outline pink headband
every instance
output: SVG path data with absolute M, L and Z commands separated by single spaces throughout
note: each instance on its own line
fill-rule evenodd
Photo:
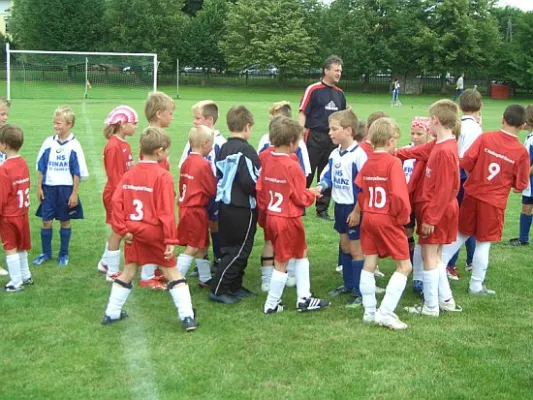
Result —
M 107 117 L 104 123 L 106 126 L 113 125 L 119 123 L 138 123 L 138 115 L 134 109 L 126 105 L 122 105 L 113 109 Z
M 426 117 L 414 117 L 411 123 L 411 129 L 422 129 L 426 131 L 427 132 L 429 132 L 430 128 L 430 119 Z

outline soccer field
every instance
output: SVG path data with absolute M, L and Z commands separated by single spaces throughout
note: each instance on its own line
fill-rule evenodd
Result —
M 295 311 L 296 290 L 286 289 L 284 299 L 289 308 L 285 313 L 265 316 L 262 311 L 266 293 L 231 306 L 211 303 L 197 285 L 197 277 L 189 280 L 200 328 L 192 334 L 184 334 L 169 293 L 142 289 L 136 285 L 125 307 L 131 318 L 110 326 L 100 325 L 111 288 L 96 268 L 110 228 L 106 227 L 101 195 L 106 179 L 101 155 L 106 141 L 102 134 L 104 119 L 114 106 L 127 103 L 138 111 L 142 120 L 131 142 L 134 156 L 138 154 L 138 137 L 144 125 L 143 98 L 124 91 L 123 99 L 65 101 L 73 107 L 77 119 L 73 131 L 84 148 L 91 178 L 81 183 L 80 194 L 86 220 L 73 221 L 69 267 L 59 268 L 55 261 L 31 269 L 36 284 L 19 293 L 0 293 L 0 355 L 0 399 L 110 399 L 334 399 L 355 398 L 388 399 L 516 399 L 533 398 L 533 351 L 532 328 L 533 279 L 530 247 L 510 248 L 505 242 L 518 235 L 520 195 L 510 194 L 503 241 L 492 246 L 487 285 L 498 292 L 493 298 L 470 297 L 467 292 L 469 278 L 464 269 L 464 249 L 458 262 L 461 281 L 451 283 L 457 303 L 464 308 L 464 313 L 443 314 L 437 319 L 407 315 L 401 308 L 419 302 L 409 284 L 396 312 L 410 327 L 404 333 L 362 324 L 362 310 L 346 310 L 344 299 L 332 299 L 332 307 L 316 313 L 300 314 Z M 289 100 L 296 110 L 302 91 L 284 90 L 182 87 L 176 105 L 175 118 L 168 131 L 173 141 L 170 153 L 172 172 L 177 182 L 177 164 L 192 124 L 191 105 L 202 99 L 216 100 L 221 112 L 217 127 L 226 136 L 225 114 L 234 103 L 248 105 L 255 117 L 251 143 L 255 146 L 268 127 L 268 110 L 274 101 Z M 312 209 L 304 219 L 309 247 L 312 292 L 321 297 L 343 281 L 336 271 L 338 237 L 331 224 L 315 217 Z M 52 134 L 52 115 L 60 100 L 21 100 L 14 98 L 8 122 L 20 125 L 26 134 L 22 153 L 32 170 L 43 139 Z M 403 107 L 391 108 L 389 96 L 347 93 L 348 102 L 362 120 L 373 111 L 383 110 L 398 121 L 402 129 L 401 145 L 409 143 L 409 123 L 414 115 L 427 115 L 428 106 L 438 97 L 402 97 Z M 245 286 L 260 293 L 259 259 L 262 246 L 262 232 L 259 228 L 245 278 Z M 506 102 L 486 100 L 483 109 L 483 130 L 498 130 Z M 40 220 L 33 216 L 31 220 L 33 246 L 29 262 L 40 253 Z M 391 260 L 382 260 L 379 267 L 389 278 L 395 266 Z M 37 210 L 35 171 L 32 177 L 32 214 Z M 59 249 L 58 223 L 54 224 L 54 257 Z M 168 88 L 168 93 L 173 96 L 176 88 Z

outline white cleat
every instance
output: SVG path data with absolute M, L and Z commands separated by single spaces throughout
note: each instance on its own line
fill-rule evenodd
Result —
M 439 307 L 435 307 L 433 310 L 425 305 L 419 304 L 412 307 L 406 307 L 403 309 L 409 313 L 426 316 L 435 317 L 439 317 Z
M 495 296 L 496 294 L 497 293 L 493 290 L 488 289 L 486 286 L 483 286 L 481 290 L 479 291 L 473 291 L 470 289 L 469 288 L 469 293 L 473 295 L 482 296 Z
M 363 317 L 363 323 L 368 324 L 375 324 L 376 322 L 375 317 L 376 313 L 375 312 L 371 312 L 365 311 Z
M 439 307 L 441 311 L 450 312 L 461 312 L 463 311 L 462 307 L 456 305 L 455 300 L 452 298 L 447 301 L 440 301 L 439 303 Z
M 296 285 L 296 278 L 293 276 L 289 276 L 287 279 L 286 283 L 286 287 L 295 287 Z
M 108 267 L 106 264 L 105 265 L 101 259 L 98 263 L 97 268 L 98 272 L 105 273 L 106 273 L 107 275 Z
M 0 276 L 8 276 L 9 274 L 9 272 L 5 269 L 0 267 Z
M 396 314 L 392 313 L 385 313 L 378 309 L 375 315 L 375 322 L 381 326 L 387 327 L 387 328 L 395 330 L 404 330 L 408 328 L 408 325 L 401 321 Z

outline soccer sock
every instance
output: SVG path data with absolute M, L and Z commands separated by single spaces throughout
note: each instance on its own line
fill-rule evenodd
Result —
M 385 295 L 379 308 L 386 313 L 394 313 L 395 310 L 406 286 L 407 280 L 406 276 L 398 272 L 394 272 L 387 286 Z
M 295 274 L 297 290 L 297 295 L 298 299 L 302 299 L 306 298 L 311 297 L 310 286 L 310 281 L 309 262 L 308 258 L 304 258 L 300 259 L 295 259 Z
M 121 314 L 122 308 L 131 292 L 132 288 L 132 285 L 118 280 L 118 284 L 116 279 L 112 286 L 111 292 L 105 315 L 113 319 L 119 319 Z
M 194 312 L 192 306 L 192 301 L 188 284 L 176 286 L 169 290 L 171 295 L 178 312 L 178 316 L 180 320 L 189 317 L 194 318 Z
M 354 290 L 354 270 L 352 267 L 352 255 L 344 252 L 341 252 L 341 264 L 343 267 L 343 271 L 342 269 L 344 287 L 349 290 Z
M 412 237 L 408 237 L 408 240 L 409 252 L 411 264 L 413 264 L 415 247 L 415 242 L 414 237 L 410 236 Z
M 351 266 L 353 273 L 353 292 L 355 296 L 361 296 L 360 287 L 361 274 L 363 269 L 364 264 L 364 260 L 352 260 L 351 262 Z
M 437 269 L 439 274 L 438 287 L 438 298 L 440 302 L 448 301 L 453 298 L 453 296 L 448 278 L 447 273 L 446 265 L 442 264 L 438 264 Z
M 520 216 L 520 235 L 519 240 L 522 242 L 529 242 L 529 235 L 531 224 L 532 226 L 533 215 L 528 215 L 521 213 Z
M 52 228 L 49 229 L 41 228 L 42 253 L 51 258 L 52 254 L 52 240 L 53 232 Z
M 149 280 L 155 277 L 155 271 L 158 265 L 155 264 L 146 264 L 142 266 L 141 271 L 141 280 Z
M 480 242 L 476 241 L 476 248 L 473 259 L 473 266 L 471 279 L 470 284 L 470 290 L 473 292 L 480 292 L 483 288 L 483 282 L 484 282 L 489 261 L 489 254 L 491 243 L 489 242 Z
M 422 249 L 421 245 L 417 244 L 415 247 L 414 251 L 413 262 L 413 280 L 422 281 L 423 279 L 423 268 Z
M 290 259 L 287 263 L 287 274 L 289 278 L 294 278 L 295 276 L 295 267 L 296 259 L 292 258 L 294 259 Z
M 436 268 L 428 271 L 426 270 L 423 271 L 423 289 L 424 299 L 425 305 L 429 308 L 433 309 L 438 307 L 438 296 L 439 276 L 439 272 L 438 268 Z
M 59 256 L 68 256 L 69 252 L 69 247 L 71 236 L 71 228 L 65 228 L 61 227 L 60 230 L 60 247 Z
M 31 278 L 31 273 L 29 268 L 28 259 L 28 255 L 27 251 L 21 251 L 17 253 L 20 261 L 20 268 L 23 282 Z
M 115 273 L 119 272 L 120 258 L 121 253 L 120 249 L 115 251 L 107 251 L 107 262 L 108 268 L 107 275 L 110 276 Z
M 106 241 L 105 245 L 105 249 L 101 257 L 101 263 L 105 265 L 109 264 L 108 263 L 108 254 L 109 248 L 108 241 Z
M 468 238 L 469 239 L 465 242 L 466 252 L 467 252 L 466 263 L 468 265 L 472 265 L 474 252 L 475 252 L 476 245 L 476 241 L 474 236 L 472 236 Z
M 178 256 L 177 262 L 177 266 L 183 278 L 185 278 L 194 258 L 191 256 L 183 253 Z M 198 267 L 198 262 L 199 260 L 197 258 L 197 265 Z
M 199 280 L 199 281 L 204 283 L 207 282 L 212 279 L 211 272 L 211 264 L 209 260 L 201 259 L 196 258 L 196 264 L 198 268 Z
M 274 269 L 272 275 L 270 283 L 270 287 L 266 301 L 264 307 L 265 313 L 268 309 L 275 308 L 280 301 L 288 278 L 288 274 L 279 271 Z
M 376 289 L 375 278 L 374 273 L 364 270 L 361 272 L 360 287 L 360 291 L 362 296 L 365 312 L 375 313 L 377 304 L 376 295 Z
M 220 244 L 220 237 L 219 232 L 211 232 L 212 247 L 214 256 L 217 260 L 221 258 L 222 257 L 221 253 Z
M 442 262 L 447 266 L 455 253 L 456 253 L 467 240 L 468 236 L 458 233 L 458 236 L 456 241 L 450 244 L 443 246 L 442 255 Z
M 6 255 L 6 263 L 8 268 L 10 280 L 12 284 L 16 287 L 22 286 L 22 277 L 21 270 L 20 259 L 18 254 Z
M 447 266 L 450 266 L 455 268 L 457 260 L 460 254 L 460 248 L 452 257 L 447 263 Z

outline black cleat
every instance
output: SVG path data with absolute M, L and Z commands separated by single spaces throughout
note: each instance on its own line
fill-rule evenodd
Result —
M 330 306 L 331 304 L 329 301 L 318 298 L 312 296 L 307 298 L 302 301 L 298 301 L 297 306 L 297 311 L 302 312 L 313 311 L 322 309 Z
M 27 279 L 23 281 L 23 286 L 25 286 L 34 285 L 34 281 L 31 276 L 30 278 Z
M 286 307 L 281 301 L 275 306 L 276 307 L 266 309 L 264 312 L 266 314 L 280 313 L 284 311 Z
M 210 291 L 208 297 L 210 301 L 226 304 L 231 305 L 236 304 L 241 301 L 240 300 L 239 298 L 234 297 L 227 294 L 223 294 L 219 295 L 218 296 L 211 292 Z
M 193 271 L 188 275 L 191 277 L 199 277 L 198 269 L 196 266 Z
M 101 323 L 104 325 L 108 325 L 113 323 L 118 322 L 128 317 L 128 315 L 126 311 L 124 310 L 122 310 L 119 318 L 115 319 L 113 319 L 110 317 L 106 315 L 104 317 Z
M 333 221 L 334 219 L 329 215 L 327 211 L 323 211 L 321 212 L 317 212 L 317 217 L 323 219 L 327 221 Z
M 229 293 L 231 296 L 241 300 L 245 298 L 258 296 L 258 294 L 244 287 L 242 287 L 236 292 L 231 292 Z
M 199 325 L 199 322 L 193 317 L 187 317 L 182 320 L 181 319 L 181 323 L 186 332 L 191 332 L 195 330 L 196 330 Z
M 518 238 L 512 238 L 514 239 L 510 239 L 509 244 L 511 246 L 517 246 L 515 247 L 522 246 L 528 246 L 529 244 L 529 242 L 524 242 L 522 241 Z
M 4 291 L 12 293 L 22 291 L 24 290 L 24 285 L 22 284 L 15 286 L 10 280 L 8 283 L 4 285 L 3 289 Z
M 345 285 L 341 285 L 328 292 L 328 295 L 331 297 L 337 297 L 343 295 L 348 295 L 352 293 L 353 291 L 353 289 L 349 289 L 344 286 Z

